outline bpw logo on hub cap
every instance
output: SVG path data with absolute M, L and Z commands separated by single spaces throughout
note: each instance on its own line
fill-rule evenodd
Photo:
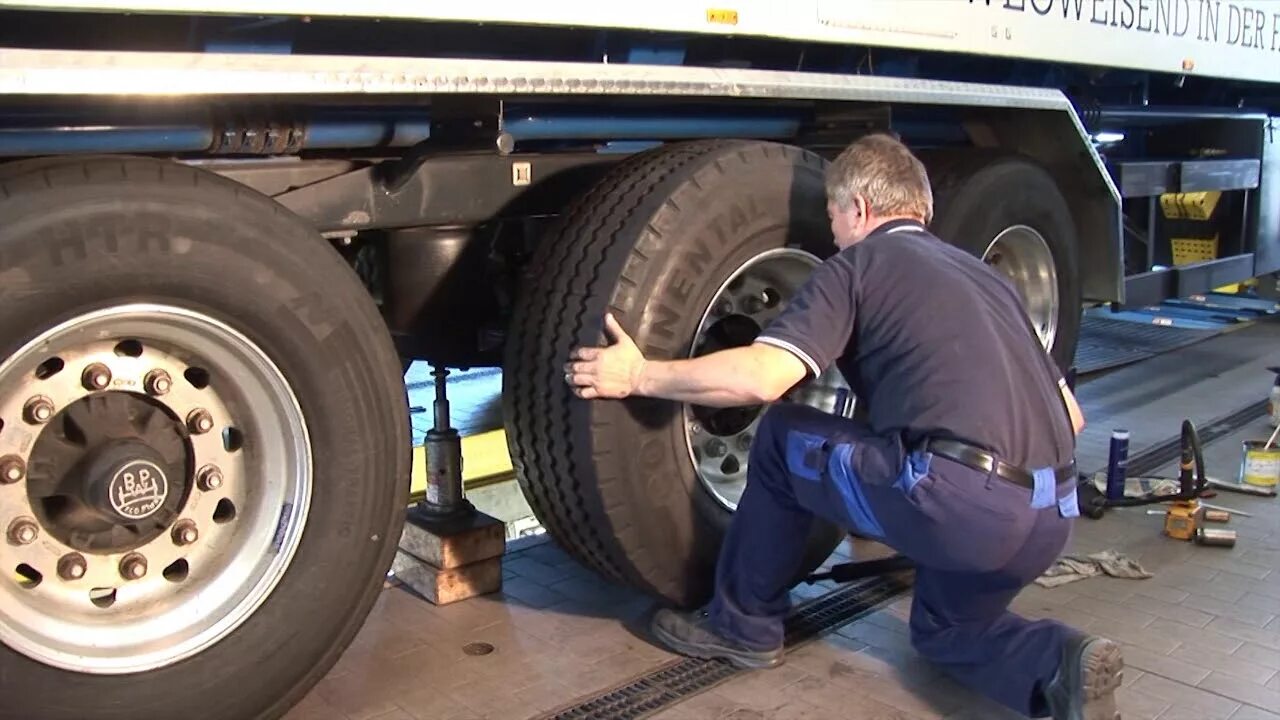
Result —
M 147 460 L 133 460 L 120 467 L 112 476 L 109 487 L 109 495 L 112 508 L 123 517 L 135 520 L 141 520 L 155 513 L 166 501 L 169 489 L 166 476 L 159 466 Z

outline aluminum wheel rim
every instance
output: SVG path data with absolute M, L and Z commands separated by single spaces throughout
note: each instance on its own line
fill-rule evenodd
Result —
M 983 261 L 1011 280 L 1021 298 L 1024 309 L 1044 348 L 1052 348 L 1056 339 L 1059 313 L 1059 289 L 1056 268 L 1051 250 L 1043 235 L 1033 228 L 1023 225 L 1015 225 L 1004 230 L 990 243 L 982 257 Z
M 777 248 L 760 253 L 745 262 L 722 283 L 700 319 L 689 356 L 697 356 L 720 347 L 714 334 L 734 318 L 746 318 L 759 330 L 780 314 L 787 303 L 822 260 L 810 253 L 792 248 Z M 708 421 L 708 409 L 685 404 L 683 414 L 686 445 L 700 483 L 719 505 L 731 512 L 735 511 L 746 485 L 749 452 L 766 407 L 744 409 L 726 425 Z M 828 413 L 851 416 L 854 402 L 849 385 L 833 365 L 819 377 L 794 390 L 782 400 L 815 407 Z
M 0 642 L 44 664 L 88 674 L 117 674 L 155 669 L 197 654 L 240 626 L 266 599 L 286 571 L 302 537 L 312 493 L 312 463 L 308 433 L 299 404 L 283 374 L 254 343 L 230 327 L 206 315 L 171 306 L 136 304 L 99 310 L 71 319 L 33 340 L 0 365 L 0 459 L 25 461 L 59 419 L 40 425 L 22 411 L 38 393 L 69 413 L 84 397 L 128 393 L 127 402 L 159 403 L 185 426 L 206 428 L 187 437 L 189 477 L 168 478 L 170 489 L 180 481 L 188 490 L 179 515 L 194 524 L 199 539 L 184 545 L 186 525 L 167 530 L 130 553 L 98 554 L 82 552 L 55 537 L 55 528 L 39 523 L 37 540 L 11 535 L 0 546 Z M 15 482 L 16 470 L 0 487 L 0 524 L 39 515 L 27 492 L 38 468 L 31 468 L 32 476 Z M 81 369 L 95 363 L 110 369 L 110 386 L 95 390 Z M 151 393 L 156 368 L 165 369 L 172 381 L 163 396 Z M 148 568 L 141 578 L 125 579 L 138 566 L 127 564 L 129 554 L 142 555 Z M 56 357 L 63 370 L 44 380 L 35 375 Z M 191 414 L 200 408 L 208 412 L 208 423 Z M 111 486 L 113 507 L 119 485 L 113 475 Z M 219 468 L 218 474 L 200 473 L 210 465 Z M 31 570 L 41 576 L 34 585 Z

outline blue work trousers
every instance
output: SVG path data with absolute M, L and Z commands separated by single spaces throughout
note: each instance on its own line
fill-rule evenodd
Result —
M 796 405 L 776 405 L 764 416 L 750 456 L 747 486 L 725 539 L 717 568 L 716 591 L 708 610 L 717 631 L 750 647 L 763 650 L 782 644 L 784 617 L 789 609 L 789 588 L 798 573 L 815 515 L 883 542 L 917 563 L 910 627 L 912 646 L 924 657 L 969 688 L 1031 718 L 1048 715 L 1042 691 L 1056 672 L 1069 627 L 1051 620 L 1030 621 L 1007 610 L 1012 599 L 1056 560 L 1069 538 L 1075 482 L 1047 488 L 1054 497 L 1032 503 L 1032 490 L 944 458 L 910 452 L 898 440 L 875 437 L 863 424 Z

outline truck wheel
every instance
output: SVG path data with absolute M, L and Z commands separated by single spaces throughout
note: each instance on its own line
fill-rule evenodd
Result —
M 510 448 L 521 485 L 538 518 L 563 547 L 604 576 L 636 586 L 674 605 L 695 605 L 709 597 L 718 547 L 745 483 L 748 447 L 764 407 L 713 410 L 646 398 L 587 402 L 575 397 L 564 382 L 563 366 L 574 347 L 601 343 L 604 313 L 611 310 L 650 358 L 684 357 L 748 343 L 783 306 L 824 255 L 834 251 L 826 216 L 822 159 L 794 148 L 759 142 L 711 141 L 667 146 L 626 160 L 566 212 L 531 262 L 508 349 L 504 391 Z M 846 383 L 833 369 L 790 399 L 834 411 Z M 816 522 L 803 574 L 820 564 L 841 539 L 840 529 Z
M 409 480 L 408 417 L 398 360 L 372 300 L 342 259 L 303 223 L 255 192 L 203 171 L 149 159 L 93 159 L 0 168 L 0 526 L 6 533 L 0 556 L 0 717 L 28 720 L 279 717 L 327 672 L 359 629 L 382 586 L 401 527 Z
M 1038 337 L 1064 371 L 1072 364 L 1078 338 L 1082 308 L 1077 268 L 1075 227 L 1067 204 L 1052 177 L 1040 167 L 1020 157 L 965 153 L 939 156 L 922 155 L 930 171 L 935 193 L 935 215 L 931 230 L 942 239 L 972 252 L 1010 279 L 1017 290 Z

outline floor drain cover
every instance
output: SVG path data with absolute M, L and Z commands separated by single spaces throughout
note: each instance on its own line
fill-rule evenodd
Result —
M 495 650 L 494 646 L 488 643 L 479 642 L 481 643 L 472 643 L 463 647 L 464 653 L 471 656 L 481 656 L 491 654 Z

